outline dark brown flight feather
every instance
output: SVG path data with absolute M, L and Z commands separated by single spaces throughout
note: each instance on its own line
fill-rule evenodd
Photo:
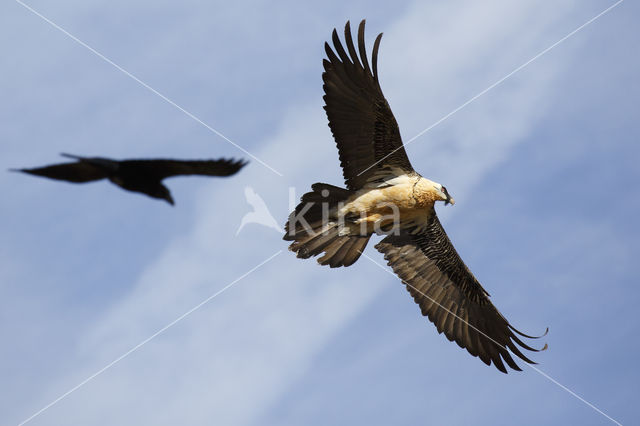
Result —
M 444 333 L 448 339 L 467 349 L 470 354 L 478 357 L 488 365 L 492 363 L 502 372 L 507 372 L 503 362 L 515 370 L 521 370 L 515 362 L 508 350 L 527 363 L 535 364 L 521 352 L 519 347 L 532 351 L 540 351 L 525 344 L 516 334 L 526 337 L 532 337 L 523 334 L 511 326 L 489 299 L 489 295 L 464 263 L 453 246 L 440 223 L 434 210 L 430 220 L 425 227 L 417 232 L 406 230 L 399 235 L 389 235 L 374 247 L 382 253 L 394 271 L 401 279 L 424 315 L 436 326 L 439 333 Z
M 399 167 L 407 173 L 414 171 L 404 149 L 397 123 L 380 87 L 377 71 L 377 57 L 382 34 L 377 35 L 372 56 L 373 73 L 368 63 L 364 39 L 364 19 L 358 28 L 358 40 L 359 56 L 354 47 L 349 22 L 345 27 L 345 37 L 348 53 L 345 50 L 335 29 L 332 38 L 336 54 L 329 44 L 325 42 L 325 49 L 328 59 L 323 61 L 325 72 L 323 72 L 325 109 L 329 121 L 329 125 L 337 145 L 344 178 L 348 189 L 355 190 L 360 188 L 380 169 L 387 166 Z

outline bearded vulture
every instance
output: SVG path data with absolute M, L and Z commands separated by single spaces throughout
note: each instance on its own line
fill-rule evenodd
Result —
M 77 183 L 84 183 L 104 179 L 108 179 L 125 190 L 142 193 L 153 198 L 162 199 L 173 205 L 174 201 L 168 188 L 162 184 L 162 180 L 169 177 L 184 175 L 229 176 L 238 172 L 247 163 L 242 160 L 219 159 L 215 160 L 186 160 L 152 159 L 117 160 L 99 157 L 84 157 L 68 154 L 61 154 L 62 156 L 74 159 L 76 161 L 35 168 L 14 170 L 34 175 Z
M 377 57 L 382 33 L 375 38 L 370 68 L 365 48 L 363 19 L 358 30 L 358 51 L 352 39 L 349 21 L 345 27 L 346 51 L 334 28 L 332 36 L 334 50 L 325 42 L 325 50 L 328 58 L 323 61 L 324 107 L 339 153 L 346 189 L 323 183 L 312 184 L 312 191 L 305 194 L 285 225 L 284 240 L 293 241 L 289 247 L 301 259 L 325 253 L 317 262 L 331 267 L 350 266 L 359 258 L 373 233 L 386 234 L 385 238 L 375 246 L 402 281 L 424 315 L 448 338 L 488 365 L 492 364 L 506 374 L 505 363 L 514 370 L 520 371 L 511 354 L 528 363 L 535 363 L 522 353 L 519 347 L 532 351 L 541 351 L 524 343 L 518 336 L 533 338 L 516 330 L 490 301 L 488 294 L 460 258 L 440 223 L 433 207 L 436 201 L 454 205 L 454 200 L 443 185 L 423 177 L 414 170 L 404 149 L 397 123 L 380 87 L 377 68 Z

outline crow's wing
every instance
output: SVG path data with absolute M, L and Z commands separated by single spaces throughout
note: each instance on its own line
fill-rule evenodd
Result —
M 512 327 L 491 302 L 488 294 L 460 258 L 441 225 L 434 211 L 428 223 L 421 230 L 404 231 L 399 235 L 389 235 L 376 246 L 405 285 L 424 315 L 435 324 L 439 333 L 444 333 L 448 339 L 467 349 L 470 354 L 479 358 L 488 365 L 492 363 L 502 372 L 507 372 L 503 361 L 515 370 L 520 370 L 507 349 L 527 363 L 534 363 L 523 354 L 517 346 L 533 351 L 538 351 L 521 341 L 516 334 L 531 338 Z
M 329 121 L 329 125 L 337 145 L 344 177 L 347 187 L 352 190 L 359 189 L 376 176 L 383 168 L 388 174 L 389 166 L 400 168 L 402 174 L 414 172 L 403 146 L 397 123 L 380 87 L 377 70 L 377 55 L 382 34 L 378 35 L 374 44 L 372 56 L 372 68 L 369 67 L 364 40 L 364 19 L 358 28 L 358 56 L 352 39 L 349 21 L 345 27 L 346 52 L 334 28 L 332 37 L 335 51 L 325 42 L 325 48 L 328 59 L 323 61 L 325 72 L 323 72 L 325 109 Z
M 83 161 L 58 164 L 37 168 L 23 169 L 15 169 L 19 171 L 26 173 L 58 180 L 62 180 L 77 183 L 83 183 L 102 179 L 108 177 L 104 169 Z
M 128 175 L 137 175 L 160 180 L 168 177 L 186 175 L 221 176 L 229 176 L 236 173 L 248 163 L 242 160 L 225 159 L 211 160 L 182 160 L 160 159 L 139 159 L 137 160 L 125 160 L 120 162 L 120 167 L 121 173 Z

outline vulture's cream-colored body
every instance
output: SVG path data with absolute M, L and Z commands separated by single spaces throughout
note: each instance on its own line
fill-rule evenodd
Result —
M 411 176 L 403 175 L 386 180 L 384 186 L 371 188 L 365 187 L 346 200 L 345 205 L 336 212 L 338 219 L 355 215 L 359 217 L 352 222 L 357 225 L 366 224 L 366 229 L 370 234 L 379 230 L 390 231 L 389 226 L 397 225 L 403 228 L 409 228 L 421 223 L 427 223 L 430 216 L 434 211 L 433 207 L 436 201 L 446 201 L 453 204 L 454 200 L 442 191 L 442 185 L 417 175 Z M 347 234 L 343 230 L 340 235 Z

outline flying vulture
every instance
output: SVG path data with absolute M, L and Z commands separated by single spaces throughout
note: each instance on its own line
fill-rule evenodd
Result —
M 68 154 L 61 154 L 62 156 L 74 159 L 76 161 L 35 168 L 14 170 L 34 175 L 77 183 L 84 183 L 104 179 L 108 179 L 113 183 L 128 191 L 139 192 L 154 198 L 162 199 L 173 205 L 174 201 L 168 188 L 162 184 L 162 180 L 169 177 L 185 175 L 220 176 L 229 176 L 238 172 L 247 163 L 242 160 L 219 159 L 215 160 L 192 160 L 146 159 L 116 160 L 99 157 L 84 157 Z
M 332 34 L 333 48 L 326 42 L 323 79 L 325 110 L 339 153 L 346 189 L 323 183 L 312 184 L 312 191 L 305 194 L 285 225 L 284 240 L 293 241 L 289 247 L 301 259 L 325 253 L 317 262 L 331 267 L 350 266 L 359 258 L 373 233 L 388 235 L 375 246 L 402 281 L 424 315 L 448 338 L 488 365 L 492 364 L 506 374 L 505 363 L 514 370 L 521 370 L 511 354 L 530 364 L 534 363 L 520 350 L 539 351 L 523 342 L 518 336 L 533 338 L 516 330 L 491 302 L 488 294 L 458 255 L 438 219 L 434 207 L 436 201 L 454 205 L 454 200 L 443 185 L 423 177 L 414 170 L 404 149 L 397 123 L 380 87 L 377 68 L 377 57 L 382 33 L 375 38 L 370 68 L 365 48 L 363 19 L 359 26 L 357 51 L 351 33 L 349 21 L 345 27 L 346 50 L 335 29 Z

